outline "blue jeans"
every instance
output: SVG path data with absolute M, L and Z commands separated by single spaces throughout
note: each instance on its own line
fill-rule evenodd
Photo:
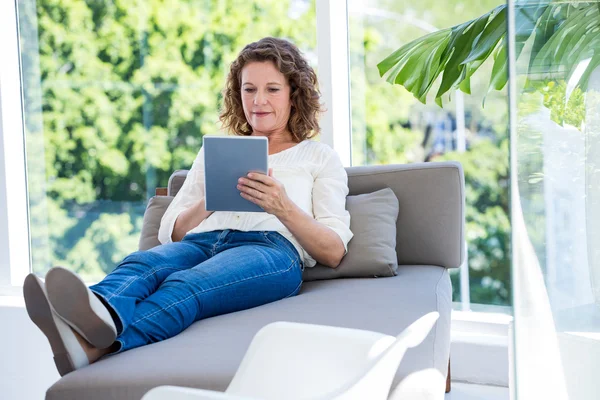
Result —
M 118 266 L 99 283 L 89 288 L 109 307 L 117 326 L 117 341 L 120 345 L 118 352 L 160 341 L 175 336 L 200 319 L 255 307 L 298 294 L 302 283 L 302 260 L 293 245 L 278 232 L 246 232 L 231 230 L 224 230 L 186 235 L 181 242 L 164 244 L 146 251 L 135 252 L 126 257 Z

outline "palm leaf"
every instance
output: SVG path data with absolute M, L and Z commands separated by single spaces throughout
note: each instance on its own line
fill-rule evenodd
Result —
M 489 87 L 497 90 L 501 90 L 506 84 L 508 79 L 508 75 L 507 71 L 508 67 L 507 58 L 507 47 L 504 42 L 506 41 L 503 38 L 503 45 L 499 46 L 494 56 L 494 62 Z
M 483 31 L 489 19 L 491 12 L 481 17 L 452 30 L 452 35 L 446 51 L 443 55 L 447 55 L 448 60 L 444 69 L 442 80 L 436 96 L 436 101 L 441 102 L 441 97 L 452 88 L 456 88 L 466 77 L 466 67 L 463 63 L 464 59 L 471 53 L 473 43 L 476 39 Z
M 389 72 L 387 79 L 388 82 L 403 85 L 415 95 L 420 101 L 425 102 L 423 94 L 427 93 L 436 79 L 444 68 L 447 60 L 442 60 L 442 55 L 446 48 L 451 34 L 450 29 L 438 31 L 411 42 L 411 46 L 403 46 L 377 65 L 381 76 Z M 414 71 L 419 71 L 419 73 L 414 73 Z
M 411 46 L 403 46 L 397 50 L 377 65 L 381 77 L 382 76 L 393 68 L 401 67 L 407 60 L 411 53 L 416 51 L 422 43 L 425 43 L 438 40 L 442 36 L 449 34 L 450 30 L 448 29 L 437 31 L 410 42 Z M 390 75 L 387 82 L 394 83 L 395 75 Z
M 571 11 L 567 19 L 557 28 L 555 32 L 543 46 L 535 58 L 533 72 L 551 73 L 552 77 L 556 78 L 569 79 L 581 61 L 592 57 L 600 41 L 600 13 L 597 7 L 585 7 Z
M 591 74 L 599 65 L 600 67 L 600 54 L 595 54 L 592 58 L 586 69 L 582 75 L 578 83 L 578 86 L 582 88 L 582 90 L 586 90 L 589 80 Z
M 472 50 L 467 57 L 462 63 L 465 64 L 475 61 L 483 61 L 487 59 L 498 43 L 506 33 L 506 20 L 507 8 L 504 6 L 500 6 L 493 11 L 489 22 L 481 34 L 476 39 L 472 46 Z
M 470 94 L 472 76 L 486 60 L 492 57 L 493 64 L 489 90 L 501 90 L 507 83 L 507 7 L 503 5 L 479 17 L 456 26 L 429 34 L 404 45 L 377 65 L 381 77 L 388 73 L 387 82 L 402 85 L 423 103 L 436 80 L 441 76 L 441 82 L 434 101 L 442 107 L 442 95 L 457 89 Z M 555 78 L 569 79 L 581 61 L 591 58 L 589 65 L 577 84 L 582 90 L 586 89 L 590 73 L 600 64 L 600 54 L 593 49 L 600 47 L 600 6 L 597 2 L 568 4 L 553 2 L 548 4 L 526 4 L 516 8 L 515 42 L 517 46 L 515 58 L 520 57 L 525 43 L 531 41 L 530 51 L 526 55 L 529 59 L 528 79 L 545 79 L 549 73 Z

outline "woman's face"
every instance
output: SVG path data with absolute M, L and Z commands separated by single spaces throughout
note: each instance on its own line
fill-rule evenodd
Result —
M 287 133 L 287 126 L 291 111 L 290 88 L 286 78 L 277 68 L 273 62 L 267 61 L 265 62 L 251 62 L 244 66 L 241 73 L 241 96 L 246 119 L 253 129 L 253 135 L 269 136 L 273 134 Z

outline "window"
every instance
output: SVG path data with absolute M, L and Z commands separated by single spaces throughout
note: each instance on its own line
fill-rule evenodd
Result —
M 353 165 L 360 165 L 452 160 L 460 161 L 464 167 L 466 183 L 468 270 L 464 267 L 462 280 L 458 270 L 451 271 L 454 301 L 465 301 L 464 307 L 470 307 L 469 302 L 505 306 L 511 303 L 509 196 L 507 91 L 492 91 L 486 95 L 492 64 L 486 62 L 471 79 L 471 96 L 458 91 L 443 97 L 443 107 L 436 106 L 432 95 L 422 104 L 402 86 L 390 84 L 379 75 L 377 65 L 397 49 L 413 40 L 448 27 L 462 23 L 486 13 L 503 2 L 499 1 L 445 2 L 424 1 L 414 2 L 348 0 L 349 19 Z
M 219 94 L 224 84 L 229 65 L 243 45 L 268 35 L 291 38 L 316 64 L 316 23 L 314 2 L 304 0 L 206 1 L 135 2 L 38 0 L 18 3 L 28 184 L 32 269 L 42 275 L 53 265 L 63 265 L 76 271 L 89 282 L 99 280 L 127 254 L 136 250 L 146 201 L 158 186 L 165 186 L 172 171 L 190 167 L 200 147 L 203 134 L 218 133 Z
M 600 61 L 600 10 L 597 2 L 541 2 L 511 1 L 512 13 L 510 38 L 514 51 L 510 57 L 511 87 L 511 131 L 513 157 L 511 161 L 513 198 L 512 208 L 514 260 L 513 266 L 515 333 L 516 398 L 592 399 L 598 397 L 599 387 L 597 376 L 586 371 L 596 371 L 599 365 L 600 333 Z
M 267 35 L 288 37 L 298 44 L 315 66 L 324 59 L 320 76 L 329 69 L 333 83 L 321 81 L 325 99 L 330 91 L 336 122 L 325 120 L 323 137 L 334 132 L 329 139 L 349 166 L 351 139 L 353 165 L 456 159 L 464 164 L 467 182 L 469 269 L 462 275 L 453 270 L 454 298 L 468 308 L 473 303 L 508 305 L 510 296 L 508 240 L 508 161 L 506 95 L 502 92 L 489 92 L 484 109 L 480 106 L 487 87 L 483 73 L 472 81 L 472 96 L 453 94 L 451 102 L 444 98 L 444 108 L 421 104 L 399 85 L 391 85 L 378 75 L 377 64 L 402 44 L 435 30 L 490 11 L 499 1 L 459 3 L 434 8 L 431 1 L 411 4 L 380 0 L 372 1 L 348 0 L 349 44 L 342 32 L 346 32 L 346 22 L 338 8 L 343 0 L 331 4 L 306 0 L 204 1 L 179 0 L 166 6 L 102 1 L 66 2 L 38 1 L 19 2 L 19 35 L 28 187 L 22 191 L 28 202 L 21 219 L 31 224 L 23 236 L 23 248 L 30 246 L 32 270 L 42 275 L 53 265 L 64 265 L 77 271 L 89 281 L 100 280 L 122 257 L 136 249 L 146 201 L 157 187 L 164 186 L 172 170 L 190 167 L 204 134 L 217 133 L 219 96 L 229 64 L 243 44 Z M 352 137 L 344 137 L 345 106 L 345 47 L 349 45 L 351 89 Z M 323 55 L 325 47 L 317 47 L 317 34 L 330 40 L 329 58 Z M 20 274 L 11 274 L 12 285 L 22 282 Z M 29 255 L 19 250 L 24 262 L 10 264 L 26 265 Z

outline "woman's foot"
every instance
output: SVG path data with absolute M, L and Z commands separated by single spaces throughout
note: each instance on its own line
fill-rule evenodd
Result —
M 110 347 L 115 341 L 117 334 L 115 324 L 109 311 L 104 305 L 75 273 L 60 267 L 54 267 L 46 274 L 46 286 L 49 300 L 57 314 L 88 342 L 95 348 L 102 349 Z
M 72 334 L 73 333 L 86 354 L 90 364 L 93 363 L 104 356 L 111 353 L 118 351 L 120 345 L 116 342 L 111 346 L 107 348 L 103 349 L 96 348 L 88 342 L 80 335 L 76 331 L 72 330 Z
M 55 364 L 60 375 L 63 376 L 75 370 L 88 365 L 90 361 L 84 348 L 69 326 L 55 313 L 48 299 L 44 285 L 40 278 L 33 274 L 29 274 L 26 278 L 23 286 L 24 296 L 27 311 L 31 319 L 46 336 L 50 344 L 54 357 Z

